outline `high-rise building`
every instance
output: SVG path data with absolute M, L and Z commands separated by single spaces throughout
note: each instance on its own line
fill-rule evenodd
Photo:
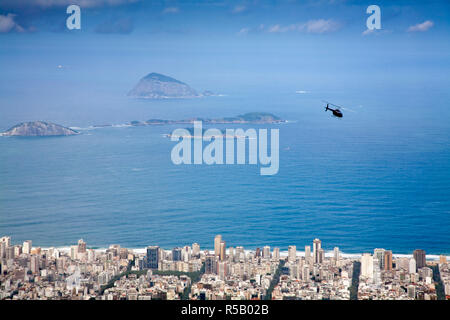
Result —
M 78 253 L 82 253 L 86 252 L 86 243 L 82 240 L 84 239 L 80 239 L 78 242 Z
M 216 235 L 214 241 L 214 251 L 216 256 L 219 256 L 220 254 L 220 247 L 222 240 L 222 236 L 220 235 Z
M 256 257 L 260 257 L 261 255 L 261 251 L 259 247 L 257 249 L 256 247 L 255 256 Z
M 192 246 L 192 256 L 197 257 L 201 256 L 200 255 L 200 245 L 197 243 L 193 243 Z
M 216 274 L 216 256 L 212 255 L 207 255 L 205 258 L 205 273 L 208 274 Z
M 152 269 L 158 269 L 158 266 L 160 258 L 160 253 L 159 246 L 148 246 L 146 252 L 146 267 Z
M 181 261 L 182 259 L 182 249 L 178 247 L 177 247 L 173 249 L 172 250 L 172 260 L 175 261 Z
M 39 272 L 39 256 L 35 255 L 32 255 L 30 259 L 30 268 L 32 273 L 35 274 Z
M 324 262 L 325 258 L 325 253 L 324 249 L 321 248 L 319 251 L 319 256 L 318 263 L 320 264 Z
M 240 246 L 237 246 L 236 249 L 236 254 L 235 252 L 236 260 L 236 261 L 245 260 L 245 254 L 244 247 Z
M 228 250 L 228 258 L 230 261 L 234 261 L 235 253 L 234 254 L 234 249 L 233 247 L 229 247 Z
M 313 240 L 313 251 L 314 263 L 319 263 L 320 258 L 321 242 L 320 240 L 316 238 L 316 239 Z
M 88 249 L 87 252 L 87 258 L 89 262 L 93 262 L 95 259 L 95 253 L 94 249 Z M 59 255 L 59 253 L 55 253 L 58 255 Z
M 447 263 L 447 259 L 445 255 L 440 255 L 439 263 L 441 264 L 445 264 Z
M 11 240 L 10 236 L 4 236 L 0 238 L 0 242 L 4 243 L 6 247 L 12 246 L 11 245 Z
M 228 265 L 226 261 L 219 261 L 217 264 L 217 274 L 218 274 L 220 279 L 224 281 L 228 274 Z
M 121 259 L 127 259 L 128 257 L 128 249 L 126 248 L 120 248 L 119 253 L 120 260 Z
M 264 246 L 263 249 L 263 258 L 268 259 L 270 259 L 270 246 Z
M 310 275 L 310 270 L 308 265 L 304 265 L 303 267 L 302 274 L 302 280 L 305 282 L 309 282 L 311 278 Z
M 15 245 L 14 248 L 14 257 L 18 257 L 22 252 L 22 246 L 18 245 Z
M 280 258 L 280 249 L 277 247 L 275 247 L 273 251 L 273 258 L 279 260 Z
M 426 266 L 426 254 L 424 250 L 420 249 L 416 249 L 415 251 L 414 249 L 413 255 L 416 262 L 416 271 L 421 268 L 422 268 Z
M 385 266 L 385 249 L 380 248 L 376 248 L 375 250 L 374 248 L 374 258 L 376 258 L 379 264 L 379 266 L 380 270 L 384 270 Z
M 32 240 L 27 240 L 23 242 L 22 251 L 22 252 L 26 254 L 30 254 L 31 253 L 32 245 Z
M 381 281 L 381 274 L 380 263 L 378 259 L 378 256 L 374 255 L 373 258 L 373 282 L 375 285 L 379 285 Z
M 78 259 L 78 247 L 77 245 L 73 245 L 71 246 L 70 255 L 71 259 L 74 260 Z
M 6 257 L 6 243 L 1 241 L 0 242 L 0 260 Z
M 182 254 L 181 259 L 183 261 L 188 262 L 191 256 L 191 247 L 189 246 L 184 246 L 182 250 Z
M 409 269 L 409 258 L 403 257 L 401 258 L 396 258 L 395 260 L 396 270 L 401 270 L 408 271 Z
M 413 258 L 411 258 L 409 262 L 409 273 L 412 274 L 416 273 L 417 268 L 417 264 L 415 259 Z
M 290 277 L 294 279 L 298 279 L 299 277 L 299 265 L 294 263 L 293 263 L 289 265 L 289 271 Z
M 115 256 L 119 255 L 120 249 L 120 245 L 115 244 L 111 244 L 113 245 L 110 245 L 108 250 L 106 251 L 109 252 L 113 255 L 111 256 Z
M 362 255 L 361 262 L 361 276 L 362 276 L 366 278 L 373 278 L 373 256 L 369 253 L 365 253 Z
M 6 248 L 6 258 L 7 260 L 12 259 L 14 259 L 15 255 L 15 253 L 14 246 L 9 246 L 7 247 Z
M 220 261 L 224 261 L 226 258 L 226 243 L 225 241 L 221 241 L 220 246 L 219 259 Z
M 384 270 L 387 271 L 392 271 L 393 267 L 392 260 L 392 251 L 390 250 L 386 250 L 384 256 Z
M 306 263 L 310 263 L 311 253 L 311 246 L 307 246 L 309 245 L 305 246 L 305 257 Z
M 340 252 L 338 247 L 335 247 L 333 251 L 333 256 L 335 261 L 339 261 L 340 257 Z
M 296 246 L 294 245 L 292 245 L 288 247 L 288 259 L 291 263 L 292 262 L 296 261 Z

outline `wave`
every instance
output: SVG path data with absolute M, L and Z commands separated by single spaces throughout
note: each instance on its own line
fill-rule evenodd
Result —
M 129 123 L 124 123 L 122 124 L 111 124 L 99 125 L 95 125 L 84 127 L 79 127 L 75 126 L 69 127 L 70 129 L 78 131 L 87 131 L 99 129 L 108 128 L 116 128 L 131 127 L 133 126 Z

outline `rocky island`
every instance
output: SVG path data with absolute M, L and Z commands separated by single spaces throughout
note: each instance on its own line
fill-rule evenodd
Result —
M 30 122 L 26 122 L 16 125 L 4 132 L 0 134 L 2 136 L 65 136 L 74 135 L 78 134 L 78 132 L 69 128 L 56 124 L 48 122 L 40 121 L 34 121 Z
M 171 77 L 156 73 L 151 73 L 141 79 L 137 84 L 128 94 L 128 96 L 136 98 L 153 99 L 187 98 L 193 98 L 203 96 L 195 91 L 195 90 L 185 83 Z

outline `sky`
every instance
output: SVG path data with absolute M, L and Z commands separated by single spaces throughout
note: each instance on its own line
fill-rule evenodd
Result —
M 159 1 L 123 0 L 0 0 L 0 105 L 0 111 L 4 112 L 30 105 L 39 108 L 45 104 L 85 101 L 95 95 L 98 100 L 113 92 L 123 96 L 142 77 L 151 72 L 159 72 L 186 82 L 196 89 L 231 94 L 242 92 L 275 91 L 340 92 L 350 88 L 355 91 L 395 93 L 407 98 L 410 92 L 425 92 L 431 90 L 437 95 L 447 94 L 450 70 L 449 53 L 450 1 L 356 1 L 346 0 L 293 1 Z M 78 4 L 81 9 L 81 30 L 68 30 L 66 26 L 66 7 L 71 4 Z M 366 12 L 367 6 L 377 4 L 381 10 L 381 30 L 368 31 L 366 21 L 369 16 Z M 8 118 L 8 122 L 18 119 L 19 115 Z

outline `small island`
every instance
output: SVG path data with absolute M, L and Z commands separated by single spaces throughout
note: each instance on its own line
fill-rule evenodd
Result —
M 228 117 L 212 119 L 204 118 L 194 118 L 182 120 L 174 120 L 152 119 L 145 121 L 131 121 L 130 125 L 134 126 L 157 125 L 185 124 L 191 124 L 195 121 L 200 121 L 206 124 L 271 124 L 282 123 L 286 122 L 286 121 L 270 113 L 262 112 L 253 112 L 233 117 Z
M 34 136 L 67 136 L 74 135 L 78 134 L 78 132 L 69 128 L 56 124 L 48 122 L 40 121 L 33 121 L 31 122 L 24 122 L 16 125 L 4 132 L 0 134 L 2 136 L 20 136 L 29 137 Z
M 148 99 L 159 99 L 182 98 L 193 98 L 202 96 L 202 95 L 185 83 L 171 77 L 157 73 L 151 73 L 141 79 L 136 85 L 128 94 L 129 97 Z

